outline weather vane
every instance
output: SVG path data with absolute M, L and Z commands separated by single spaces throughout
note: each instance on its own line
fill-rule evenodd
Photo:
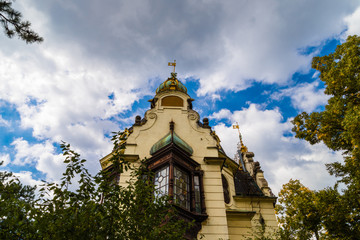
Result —
M 168 66 L 173 66 L 174 68 L 173 73 L 175 73 L 176 61 L 175 59 L 174 62 L 168 62 Z

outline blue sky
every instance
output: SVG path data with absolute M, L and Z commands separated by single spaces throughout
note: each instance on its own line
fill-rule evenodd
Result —
M 290 178 L 299 179 L 310 188 L 317 189 L 333 184 L 335 180 L 326 171 L 324 164 L 342 160 L 341 153 L 330 152 L 323 144 L 312 146 L 293 137 L 291 119 L 302 111 L 319 111 L 326 105 L 327 97 L 323 93 L 324 86 L 318 78 L 318 73 L 311 69 L 311 60 L 313 56 L 328 54 L 349 35 L 360 34 L 360 1 L 299 1 L 274 0 L 260 1 L 179 1 L 114 1 L 101 2 L 92 0 L 69 1 L 24 0 L 14 2 L 14 7 L 22 12 L 25 18 L 31 21 L 34 29 L 46 40 L 41 44 L 28 45 L 17 39 L 9 39 L 0 34 L 0 157 L 5 163 L 2 168 L 16 172 L 25 183 L 36 184 L 41 179 L 52 181 L 60 179 L 64 167 L 59 145 L 62 140 L 67 142 L 86 159 L 88 168 L 94 173 L 100 169 L 98 160 L 110 151 L 112 146 L 109 137 L 112 132 L 131 126 L 136 115 L 143 115 L 149 107 L 147 100 L 152 98 L 158 85 L 166 79 L 172 70 L 167 63 L 176 59 L 178 77 L 187 87 L 190 96 L 195 99 L 194 108 L 202 117 L 209 117 L 211 126 L 219 135 L 223 147 L 229 156 L 234 156 L 238 139 L 237 131 L 231 128 L 233 123 L 238 122 L 246 145 L 255 153 L 255 160 L 260 162 L 270 186 L 276 194 Z

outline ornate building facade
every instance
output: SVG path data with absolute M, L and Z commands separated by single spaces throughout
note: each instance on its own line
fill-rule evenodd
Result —
M 155 174 L 154 181 L 158 192 L 172 196 L 174 203 L 183 217 L 195 221 L 196 227 L 189 238 L 196 236 L 205 239 L 246 239 L 255 233 L 264 230 L 269 233 L 278 228 L 274 210 L 276 197 L 272 194 L 258 162 L 253 161 L 254 153 L 248 152 L 241 142 L 238 153 L 234 160 L 227 156 L 220 144 L 220 139 L 211 128 L 207 117 L 201 121 L 198 113 L 191 108 L 193 100 L 187 93 L 187 88 L 175 77 L 177 73 L 173 72 L 170 77 L 158 87 L 154 98 L 150 100 L 151 106 L 144 117 L 137 116 L 133 125 L 129 130 L 130 134 L 126 142 L 124 157 L 135 164 L 140 159 L 148 158 L 148 166 Z M 119 184 L 124 185 L 130 178 L 130 172 L 125 172 L 120 176 Z M 103 169 L 109 167 L 110 154 L 99 161 Z

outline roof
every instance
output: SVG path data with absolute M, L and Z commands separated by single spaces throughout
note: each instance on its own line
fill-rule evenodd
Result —
M 237 196 L 264 196 L 264 194 L 256 183 L 253 177 L 251 177 L 249 173 L 241 170 L 237 170 L 234 175 L 234 177 L 235 191 Z
M 171 131 L 153 145 L 150 150 L 150 154 L 152 155 L 159 150 L 173 143 L 191 155 L 192 155 L 193 151 L 193 150 L 189 144 L 188 144 L 178 136 L 175 132 Z

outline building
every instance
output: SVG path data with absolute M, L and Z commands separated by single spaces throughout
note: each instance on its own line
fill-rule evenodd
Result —
M 277 227 L 274 209 L 276 197 L 272 194 L 258 162 L 253 161 L 254 154 L 248 151 L 241 141 L 236 159 L 234 160 L 227 156 L 220 144 L 220 139 L 209 125 L 207 117 L 201 121 L 198 113 L 192 109 L 193 99 L 188 95 L 186 87 L 178 80 L 174 71 L 169 78 L 158 87 L 154 98 L 149 101 L 151 106 L 143 118 L 137 116 L 133 125 L 129 130 L 124 157 L 135 164 L 140 159 L 148 158 L 148 167 L 155 172 L 155 182 L 156 188 L 165 194 L 173 196 L 174 203 L 179 207 L 181 213 L 184 217 L 196 220 L 196 229 L 192 232 L 192 236 L 203 236 L 203 239 L 245 239 L 264 228 L 267 233 L 274 231 Z M 125 185 L 130 176 L 129 171 L 120 175 L 119 184 Z M 103 169 L 108 167 L 110 154 L 99 161 Z

